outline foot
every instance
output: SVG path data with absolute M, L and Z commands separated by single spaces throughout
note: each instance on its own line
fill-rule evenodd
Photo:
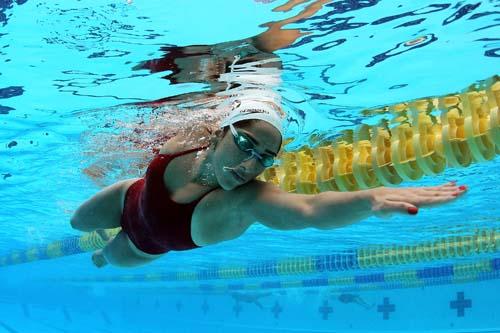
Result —
M 99 268 L 103 267 L 108 264 L 108 263 L 104 256 L 102 252 L 102 250 L 96 250 L 92 255 L 92 260 L 94 264 L 97 268 Z

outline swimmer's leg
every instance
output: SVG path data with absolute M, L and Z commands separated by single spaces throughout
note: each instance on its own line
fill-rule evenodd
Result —
M 255 303 L 254 304 L 260 308 L 262 311 L 263 309 L 263 305 L 257 300 L 253 302 Z
M 356 296 L 355 301 L 357 304 L 365 308 L 366 309 L 370 309 L 375 305 L 371 304 L 371 305 L 369 304 L 359 296 Z
M 127 190 L 137 179 L 131 179 L 119 182 L 105 188 L 80 205 L 71 218 L 71 226 L 76 229 L 87 232 L 91 232 L 100 229 L 108 229 L 120 227 L 121 214 L 122 214 L 124 198 Z
M 147 264 L 163 255 L 151 255 L 144 253 L 137 249 L 133 243 L 128 238 L 125 232 L 121 231 L 101 250 L 96 250 L 92 256 L 92 260 L 95 266 L 100 268 L 108 264 L 120 267 L 133 267 Z

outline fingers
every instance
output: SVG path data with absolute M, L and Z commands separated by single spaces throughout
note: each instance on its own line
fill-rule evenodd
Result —
M 458 186 L 454 183 L 450 182 L 439 186 L 429 187 L 413 188 L 409 188 L 407 194 L 413 197 L 434 197 L 449 196 L 451 195 L 457 197 L 463 194 L 467 190 L 467 186 L 464 185 Z
M 424 195 L 414 194 L 410 194 L 403 198 L 401 197 L 387 198 L 387 200 L 395 202 L 406 202 L 413 205 L 417 207 L 424 206 L 434 205 L 436 204 L 443 203 L 454 200 L 466 191 L 458 191 L 456 192 L 434 192 L 428 193 Z
M 440 185 L 436 186 L 420 187 L 422 188 L 418 188 L 425 191 L 440 191 L 444 190 L 451 191 L 457 189 L 458 187 L 455 181 L 450 182 Z
M 445 188 L 441 190 L 429 190 L 419 191 L 415 193 L 417 195 L 421 197 L 430 197 L 449 196 L 454 196 L 456 197 L 465 193 L 466 189 L 466 188 L 461 189 L 460 187 L 451 187 L 449 188 Z
M 387 200 L 382 207 L 377 215 L 382 216 L 387 216 L 391 213 L 400 213 L 405 214 L 414 215 L 418 214 L 419 210 L 419 206 L 430 206 L 444 203 L 452 200 L 456 198 L 455 196 L 441 196 L 427 199 L 424 203 L 418 203 L 414 204 L 409 202 L 403 201 L 399 201 Z
M 422 200 L 419 205 L 433 205 L 447 202 L 453 200 L 457 198 L 457 195 L 452 195 L 445 195 L 435 196 L 430 198 L 426 198 L 426 200 Z
M 433 189 L 438 189 L 443 187 L 456 186 L 456 181 L 449 181 L 451 182 L 444 183 L 440 185 L 434 186 L 430 186 L 424 187 L 422 188 Z
M 408 202 L 400 201 L 395 201 L 387 200 L 384 205 L 384 206 L 381 210 L 382 215 L 383 214 L 387 214 L 390 212 L 397 212 L 407 214 L 414 215 L 418 213 L 418 207 Z
M 387 215 L 391 213 L 400 213 L 414 215 L 418 213 L 419 207 L 424 206 L 433 206 L 443 204 L 456 199 L 467 191 L 467 186 L 463 185 L 457 186 L 455 182 L 449 182 L 439 186 L 414 188 L 388 189 L 380 193 L 382 194 L 378 206 L 376 215 Z

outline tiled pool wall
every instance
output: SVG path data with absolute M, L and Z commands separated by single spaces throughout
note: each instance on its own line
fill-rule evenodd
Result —
M 0 304 L 0 333 L 27 332 L 132 332 L 136 333 L 157 332 L 280 332 L 295 331 L 299 332 L 412 331 L 489 332 L 500 331 L 500 283 L 497 279 L 467 284 L 460 284 L 404 289 L 379 290 L 345 294 L 339 298 L 339 293 L 331 293 L 325 289 L 291 289 L 284 291 L 256 292 L 209 295 L 189 295 L 142 293 L 140 289 L 133 289 L 126 295 L 116 295 L 101 286 L 92 292 L 85 292 L 56 296 L 37 300 L 35 296 L 17 297 L 3 297 Z

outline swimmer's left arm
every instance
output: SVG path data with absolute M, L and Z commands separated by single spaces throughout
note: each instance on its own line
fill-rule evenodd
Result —
M 256 180 L 230 191 L 218 190 L 213 191 L 203 198 L 197 206 L 192 216 L 191 232 L 195 243 L 201 246 L 213 244 L 237 238 L 245 232 L 252 224 L 257 222 L 275 230 L 293 230 L 309 228 L 324 229 L 332 229 L 358 222 L 372 215 L 384 216 L 393 213 L 415 214 L 420 206 L 441 204 L 455 199 L 465 191 L 465 187 L 459 187 L 452 183 L 431 187 L 388 188 L 383 187 L 353 192 L 336 192 L 330 191 L 312 195 L 288 193 L 272 184 Z
M 390 188 L 382 187 L 351 192 L 338 192 L 328 191 L 313 195 L 295 194 L 285 192 L 271 184 L 256 181 L 248 185 L 252 198 L 247 198 L 250 202 L 251 218 L 273 229 L 288 230 L 308 228 L 329 229 L 340 227 L 361 221 L 373 215 L 382 216 L 394 213 L 417 214 L 419 206 L 429 206 L 441 204 L 454 200 L 466 191 L 466 186 L 458 186 L 454 183 L 449 183 L 438 186 L 424 187 Z
M 254 198 L 251 205 L 252 219 L 260 223 L 273 229 L 282 230 L 292 230 L 308 228 L 325 229 L 330 229 L 339 227 L 359 221 L 368 217 L 372 214 L 371 209 L 371 203 L 367 191 L 345 192 L 325 192 L 314 195 L 288 193 L 271 184 L 260 182 L 255 182 L 251 185 Z

